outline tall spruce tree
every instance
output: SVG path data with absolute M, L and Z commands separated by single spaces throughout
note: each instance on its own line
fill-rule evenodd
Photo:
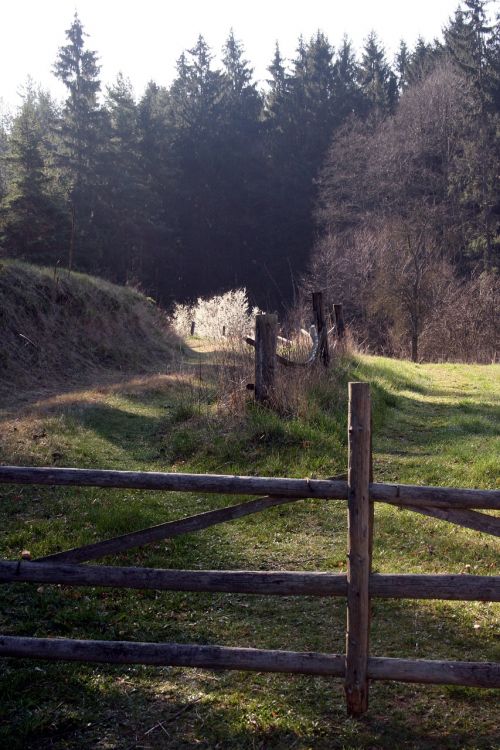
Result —
M 204 38 L 200 36 L 193 48 L 182 54 L 177 63 L 177 76 L 169 91 L 169 127 L 172 131 L 172 156 L 176 172 L 175 197 L 176 203 L 175 210 L 178 234 L 177 275 L 180 296 L 184 298 L 190 295 L 208 294 L 225 281 L 223 276 L 228 270 L 222 261 L 224 254 L 224 248 L 218 233 L 219 227 L 223 225 L 222 208 L 219 198 L 223 176 L 224 148 L 221 136 L 223 124 L 223 102 L 225 82 L 222 72 L 212 67 L 212 53 Z
M 100 69 L 96 53 L 85 48 L 85 31 L 76 12 L 73 21 L 66 33 L 68 43 L 60 48 L 53 72 L 64 84 L 68 92 L 60 123 L 60 138 L 59 161 L 66 175 L 71 217 L 71 229 L 68 260 L 69 269 L 75 263 L 95 266 L 100 260 L 96 215 L 98 211 L 99 161 L 102 132 L 102 116 L 97 97 L 101 86 L 99 78 Z
M 452 59 L 465 76 L 471 92 L 466 112 L 466 131 L 463 136 L 461 155 L 457 157 L 454 175 L 453 187 L 461 202 L 464 213 L 468 216 L 470 229 L 468 248 L 468 254 L 473 262 L 480 260 L 484 269 L 500 268 L 500 195 L 497 166 L 500 159 L 500 140 L 499 133 L 500 115 L 497 105 L 497 95 L 500 70 L 497 63 L 499 51 L 499 24 L 494 25 L 489 23 L 486 10 L 487 0 L 465 0 L 463 9 L 458 9 L 445 31 L 445 40 Z
M 397 79 L 387 62 L 384 48 L 380 43 L 375 32 L 371 32 L 365 41 L 359 71 L 359 81 L 364 101 L 364 115 L 373 114 L 378 117 L 382 117 L 393 111 L 397 101 Z
M 107 137 L 103 157 L 103 183 L 105 187 L 103 198 L 105 209 L 106 230 L 103 262 L 108 272 L 116 279 L 123 282 L 134 272 L 137 260 L 140 225 L 140 212 L 142 184 L 139 151 L 138 114 L 130 81 L 120 73 L 113 85 L 107 88 L 105 103 L 107 118 Z
M 362 106 L 362 96 L 358 82 L 359 76 L 358 63 L 350 41 L 347 36 L 344 36 L 335 58 L 334 67 L 334 111 L 337 128 L 349 117 L 360 113 Z
M 221 101 L 221 112 L 220 147 L 224 157 L 221 163 L 222 178 L 220 183 L 221 223 L 222 244 L 225 249 L 224 266 L 230 269 L 230 276 L 225 272 L 227 283 L 233 286 L 247 286 L 251 291 L 258 290 L 261 282 L 258 277 L 260 261 L 265 246 L 264 232 L 259 211 L 266 186 L 265 173 L 266 166 L 262 144 L 262 120 L 263 100 L 253 80 L 253 70 L 244 56 L 243 48 L 231 29 L 222 51 L 223 95 Z
M 26 258 L 35 262 L 50 262 L 57 258 L 58 247 L 65 238 L 67 228 L 61 206 L 57 196 L 51 188 L 51 180 L 47 167 L 48 140 L 55 115 L 51 109 L 48 95 L 35 89 L 32 82 L 28 81 L 21 106 L 14 119 L 3 160 L 9 174 L 8 186 L 0 210 L 0 242 L 9 254 Z

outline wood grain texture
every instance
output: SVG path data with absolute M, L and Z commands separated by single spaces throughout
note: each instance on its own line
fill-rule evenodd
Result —
M 181 666 L 219 670 L 225 669 L 266 672 L 278 672 L 343 677 L 345 672 L 345 656 L 311 652 L 295 652 L 170 643 L 163 644 L 119 641 L 76 640 L 53 638 L 36 638 L 13 636 L 0 636 L 0 657 L 13 657 L 68 661 L 126 664 L 135 663 L 162 666 Z M 393 680 L 417 683 L 462 685 L 475 687 L 500 688 L 500 664 L 489 662 L 451 662 L 372 657 L 368 661 L 368 677 L 375 680 Z
M 347 595 L 347 576 L 343 574 L 301 571 L 254 571 L 176 570 L 136 567 L 75 565 L 71 563 L 32 561 L 13 561 L 1 560 L 0 565 L 0 583 L 24 582 L 88 586 L 204 592 L 217 592 L 296 596 L 341 597 Z M 406 599 L 431 599 L 473 601 L 500 601 L 500 576 L 446 575 L 391 575 L 371 574 L 369 585 L 370 597 Z
M 277 316 L 273 314 L 261 315 L 256 315 L 255 324 L 255 397 L 256 402 L 266 405 L 272 404 L 274 397 L 276 370 L 276 354 L 278 323 Z
M 463 509 L 450 509 L 430 507 L 418 507 L 409 505 L 404 508 L 412 511 L 457 525 L 491 535 L 500 537 L 500 518 L 471 510 Z
M 371 524 L 372 516 L 369 489 L 371 473 L 371 411 L 370 388 L 368 383 L 349 383 L 349 409 L 348 432 L 349 455 L 348 464 L 348 542 L 346 660 L 345 690 L 348 714 L 352 716 L 359 716 L 368 709 L 368 682 L 367 669 L 369 649 L 370 609 L 370 594 L 369 590 L 371 559 L 371 543 L 372 537 Z
M 199 531 L 221 523 L 227 522 L 277 506 L 292 502 L 297 502 L 301 498 L 294 498 L 272 497 L 268 496 L 243 503 L 199 514 L 174 521 L 161 524 L 98 542 L 55 553 L 39 558 L 40 561 L 52 561 L 83 562 L 122 552 L 126 550 L 184 534 Z
M 323 297 L 322 292 L 312 292 L 312 306 L 315 325 L 318 335 L 319 346 L 318 351 L 319 358 L 324 366 L 328 368 L 330 361 L 330 357 L 328 341 L 328 328 Z
M 114 487 L 112 488 L 227 494 L 267 495 L 300 498 L 347 499 L 347 482 L 339 480 L 305 479 L 206 474 L 119 471 L 115 470 L 43 467 L 0 466 L 0 484 Z M 500 510 L 500 490 L 461 489 L 457 488 L 370 483 L 370 496 L 372 500 L 402 506 L 452 508 L 479 508 Z
M 211 669 L 224 669 L 266 672 L 277 672 L 342 676 L 344 672 L 344 658 L 340 656 L 307 652 L 297 652 L 169 643 L 162 644 L 121 641 L 107 641 L 33 638 L 9 636 L 0 636 L 0 656 L 10 656 L 56 660 L 82 661 L 125 664 L 136 663 L 163 666 L 181 666 Z

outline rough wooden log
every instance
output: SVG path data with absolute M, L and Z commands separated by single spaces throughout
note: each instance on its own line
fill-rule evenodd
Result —
M 334 313 L 336 329 L 337 337 L 341 341 L 345 336 L 345 326 L 343 312 L 343 303 L 334 304 Z
M 455 575 L 445 574 L 428 575 L 424 574 L 370 574 L 370 597 L 406 599 L 428 599 L 470 601 L 500 601 L 500 576 L 478 576 L 462 574 Z
M 467 489 L 447 487 L 436 487 L 413 485 L 403 485 L 379 483 L 371 483 L 370 488 L 370 496 L 372 500 L 402 506 L 448 508 L 452 509 L 461 508 L 476 508 L 500 510 L 500 490 Z
M 276 354 L 276 360 L 281 364 L 288 367 L 304 367 L 308 366 L 315 361 L 317 354 L 318 342 L 317 338 L 313 340 L 313 347 L 310 354 L 306 360 L 301 362 L 297 361 L 291 360 L 277 353 Z M 245 337 L 245 342 L 251 346 L 255 348 L 255 340 L 250 337 Z
M 276 369 L 276 353 L 278 322 L 276 315 L 269 314 L 265 315 L 257 315 L 255 321 L 255 401 L 264 405 L 268 405 L 272 404 L 274 398 Z
M 121 641 L 104 641 L 32 638 L 9 636 L 0 636 L 0 656 L 10 656 L 56 660 L 83 661 L 126 664 L 133 663 L 163 666 L 181 666 L 211 669 L 228 669 L 267 672 L 277 672 L 343 676 L 345 659 L 341 656 L 308 652 L 296 652 L 284 651 L 168 643 L 164 644 Z
M 304 498 L 309 497 L 343 499 L 347 498 L 347 481 L 332 482 L 327 480 L 307 479 L 294 479 L 229 475 L 173 473 L 121 471 L 110 470 L 43 467 L 20 467 L 0 466 L 0 484 L 33 484 L 63 486 L 92 486 L 113 488 L 215 493 L 220 494 L 231 494 L 270 495 L 284 497 Z
M 431 517 L 488 534 L 495 536 L 500 537 L 500 518 L 471 510 L 443 509 L 431 507 L 417 507 L 409 505 L 404 509 L 416 512 Z
M 368 684 L 367 669 L 369 649 L 370 603 L 369 589 L 371 556 L 371 505 L 369 491 L 371 468 L 371 411 L 370 388 L 368 383 L 349 383 L 348 453 L 348 542 L 346 660 L 345 690 L 348 714 L 354 716 L 359 716 L 368 709 Z
M 297 502 L 301 498 L 294 498 L 272 497 L 268 496 L 236 505 L 214 510 L 118 536 L 113 538 L 71 549 L 55 553 L 39 558 L 40 561 L 52 561 L 83 562 L 123 552 L 129 549 L 148 544 L 187 533 L 191 533 L 246 516 L 263 511 L 269 508 L 292 502 Z
M 269 595 L 339 597 L 347 595 L 347 575 L 341 574 L 295 571 L 204 571 L 156 569 L 138 567 L 92 566 L 38 561 L 0 561 L 0 583 L 23 582 L 87 586 L 202 592 L 218 592 Z M 370 597 L 406 599 L 429 599 L 475 601 L 500 601 L 500 576 L 446 575 L 391 575 L 371 574 L 369 585 Z
M 206 592 L 244 593 L 261 595 L 312 596 L 345 596 L 347 592 L 346 575 L 338 574 L 280 571 L 208 571 L 176 570 L 96 565 L 92 566 L 44 562 L 32 562 L 0 561 L 0 583 L 12 582 L 55 583 L 69 585 L 183 591 Z
M 0 657 L 13 657 L 68 661 L 126 664 L 135 663 L 162 666 L 180 666 L 211 669 L 229 669 L 250 671 L 294 673 L 342 677 L 345 672 L 345 658 L 340 655 L 310 652 L 295 652 L 168 643 L 164 644 L 117 641 L 78 640 L 11 636 L 0 636 Z M 370 679 L 437 684 L 449 684 L 491 688 L 500 687 L 500 664 L 491 662 L 454 662 L 371 657 L 368 664 L 368 675 Z
M 111 487 L 115 488 L 231 494 L 267 495 L 302 498 L 347 499 L 347 482 L 339 480 L 303 479 L 205 474 L 145 472 L 69 468 L 0 466 L 0 484 L 10 484 Z M 402 506 L 453 508 L 478 508 L 500 510 L 500 490 L 487 490 L 370 483 L 370 496 L 372 500 Z
M 315 325 L 317 330 L 319 343 L 318 356 L 325 367 L 328 367 L 330 362 L 330 357 L 328 343 L 328 327 L 325 312 L 322 292 L 312 292 L 312 303 Z
M 370 657 L 368 663 L 368 675 L 370 679 L 379 680 L 389 680 L 425 684 L 444 684 L 474 687 L 496 688 L 500 687 L 500 663 L 490 662 L 469 662 L 426 660 L 412 660 L 382 657 Z

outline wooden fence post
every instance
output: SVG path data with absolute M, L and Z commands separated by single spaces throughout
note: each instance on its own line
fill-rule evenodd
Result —
M 194 336 L 195 330 L 195 321 L 192 321 L 191 324 L 190 331 L 190 335 L 193 336 Z
M 349 383 L 349 412 L 348 435 L 349 452 L 348 471 L 348 564 L 347 579 L 348 583 L 347 608 L 346 657 L 345 691 L 348 715 L 359 716 L 368 709 L 368 686 L 367 669 L 369 649 L 370 608 L 369 589 L 369 581 L 371 568 L 372 514 L 369 492 L 369 486 L 371 475 L 371 404 L 369 383 Z
M 338 339 L 341 340 L 345 337 L 345 326 L 343 312 L 343 303 L 339 303 L 334 305 L 334 313 L 336 329 Z
M 255 399 L 258 403 L 267 404 L 271 402 L 275 383 L 276 363 L 276 353 L 278 322 L 276 314 L 256 315 L 255 328 Z
M 322 292 L 312 292 L 312 303 L 314 318 L 314 320 L 318 334 L 319 344 L 318 354 L 325 367 L 328 367 L 330 360 L 328 344 L 328 328 L 324 309 L 323 296 Z

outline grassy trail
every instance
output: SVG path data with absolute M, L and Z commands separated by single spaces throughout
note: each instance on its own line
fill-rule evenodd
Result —
M 6 463 L 325 477 L 346 470 L 346 382 L 364 378 L 372 383 L 374 410 L 374 465 L 376 480 L 478 487 L 498 487 L 500 367 L 416 365 L 368 356 L 341 363 L 333 377 L 311 383 L 305 407 L 298 415 L 284 417 L 252 407 L 231 413 L 218 409 L 213 353 L 199 346 L 182 366 L 164 373 L 38 400 L 16 417 L 6 415 L 1 425 L 0 460 Z M 311 678 L 136 667 L 121 668 L 9 661 L 0 662 L 0 744 L 13 748 L 126 748 L 239 748 L 244 749 L 465 748 L 488 750 L 499 747 L 498 693 L 458 688 L 373 684 L 370 711 L 361 722 L 346 721 L 341 681 Z M 2 589 L 1 631 L 10 634 L 186 642 L 344 652 L 345 603 L 339 600 L 123 591 L 18 585 Z M 344 503 L 304 501 L 122 555 L 105 562 L 177 568 L 346 570 L 346 515 Z M 17 487 L 2 489 L 2 556 L 16 558 L 24 547 L 39 555 L 228 504 L 226 497 L 132 492 Z M 478 660 L 498 659 L 499 605 L 475 603 L 378 601 L 373 603 L 372 648 L 373 655 Z M 381 504 L 376 510 L 373 568 L 383 572 L 455 572 L 498 573 L 499 546 L 493 538 Z
M 378 475 L 381 481 L 401 481 L 413 483 L 442 485 L 445 473 L 451 486 L 500 487 L 500 366 L 489 367 L 468 365 L 414 365 L 400 362 L 398 368 L 392 361 L 379 358 L 367 361 L 368 372 L 397 388 L 398 403 L 388 409 L 382 430 L 375 433 L 375 450 Z

